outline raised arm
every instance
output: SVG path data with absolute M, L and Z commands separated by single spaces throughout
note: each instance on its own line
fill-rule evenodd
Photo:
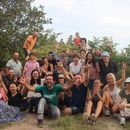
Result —
M 86 65 L 84 68 L 83 73 L 82 71 L 83 81 L 86 86 L 87 84 L 88 86 L 89 78 L 89 65 Z
M 20 83 L 24 86 L 30 91 L 35 91 L 35 87 L 33 87 L 26 82 L 25 78 L 21 78 L 20 81 Z
M 116 82 L 118 86 L 122 86 L 122 84 L 126 77 L 126 67 L 127 69 L 126 63 L 123 63 L 122 66 L 122 70 L 121 79 L 120 79 Z
M 71 78 L 70 76 L 69 74 L 71 73 L 67 71 L 63 66 L 62 62 L 59 62 L 58 65 L 63 68 L 62 69 L 64 75 L 67 80 L 71 81 L 72 79 L 73 78 L 74 78 L 72 74 L 71 76 L 72 76 Z

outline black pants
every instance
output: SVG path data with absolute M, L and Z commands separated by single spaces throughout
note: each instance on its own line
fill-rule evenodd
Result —
M 31 97 L 29 105 L 29 112 L 32 112 L 33 110 L 34 107 L 35 109 L 36 114 L 37 112 L 37 110 L 40 98 L 38 97 Z

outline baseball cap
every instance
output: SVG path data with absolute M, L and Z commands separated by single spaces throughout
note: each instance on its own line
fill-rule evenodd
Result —
M 103 57 L 104 56 L 110 57 L 109 53 L 106 51 L 104 51 L 101 56 Z

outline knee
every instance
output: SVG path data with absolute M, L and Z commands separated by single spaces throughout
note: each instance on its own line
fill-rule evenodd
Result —
M 63 111 L 64 115 L 69 115 L 73 112 L 71 112 L 71 108 L 65 108 Z
M 106 90 L 103 94 L 103 97 L 105 97 L 109 98 L 110 96 L 109 92 L 107 91 Z
M 40 103 L 45 104 L 46 102 L 47 101 L 43 98 L 41 98 L 39 102 Z
M 116 105 L 113 105 L 112 109 L 111 109 L 113 113 L 115 113 L 119 111 L 119 105 L 115 104 Z
M 54 112 L 52 112 L 52 118 L 57 119 L 61 116 L 61 113 L 59 109 L 58 109 Z

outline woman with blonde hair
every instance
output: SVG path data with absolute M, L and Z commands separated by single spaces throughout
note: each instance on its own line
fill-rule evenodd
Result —
M 112 73 L 108 73 L 106 77 L 107 82 L 108 84 L 104 87 L 103 91 L 104 91 L 103 95 L 104 109 L 105 111 L 104 112 L 105 116 L 110 116 L 110 109 L 112 113 L 120 112 L 119 111 L 119 104 L 120 98 L 119 93 L 121 88 L 120 87 L 125 79 L 126 64 L 123 63 L 122 68 L 122 75 L 120 80 L 116 81 L 116 78 L 114 74 Z

